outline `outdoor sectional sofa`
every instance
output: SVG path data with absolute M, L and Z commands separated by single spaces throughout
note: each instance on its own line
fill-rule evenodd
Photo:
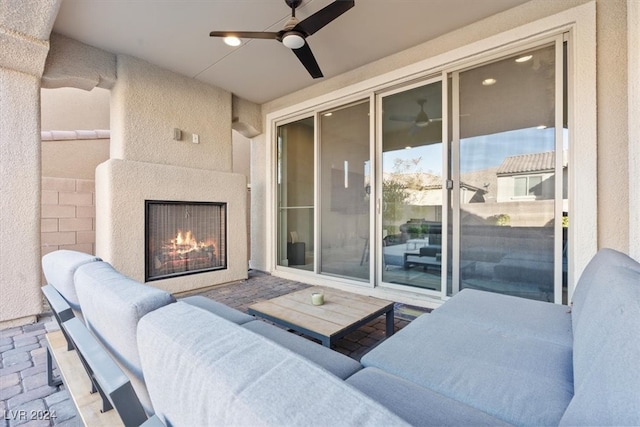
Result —
M 74 282 L 86 324 L 124 369 L 138 375 L 136 393 L 146 403 L 147 425 L 561 425 L 640 425 L 640 264 L 621 253 L 604 248 L 590 262 L 578 282 L 571 307 L 466 289 L 437 309 L 418 318 L 364 356 L 360 362 L 346 361 L 333 351 L 289 333 L 216 302 L 202 299 L 175 301 L 170 295 L 132 280 L 115 271 L 109 264 L 94 260 L 76 267 Z

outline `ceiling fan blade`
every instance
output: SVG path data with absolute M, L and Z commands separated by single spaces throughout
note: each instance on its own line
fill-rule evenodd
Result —
M 401 115 L 393 114 L 388 117 L 391 121 L 411 122 L 415 122 L 415 116 L 405 115 Z
M 291 49 L 305 67 L 309 73 L 314 79 L 324 77 L 317 62 L 307 42 L 303 46 L 297 49 Z
M 278 39 L 279 33 L 277 32 L 262 32 L 240 31 L 210 31 L 210 37 L 233 37 L 242 38 L 265 39 Z
M 334 20 L 355 5 L 354 0 L 337 0 L 298 23 L 294 28 L 294 31 L 301 31 L 310 36 Z

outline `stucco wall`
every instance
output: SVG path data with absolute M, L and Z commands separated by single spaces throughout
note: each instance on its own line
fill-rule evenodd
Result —
M 42 176 L 91 180 L 95 180 L 95 169 L 97 165 L 105 161 L 109 158 L 109 139 L 93 139 L 91 140 L 68 140 L 42 141 L 41 145 L 42 163 Z
M 96 173 L 96 254 L 112 264 L 119 271 L 139 281 L 144 282 L 145 200 L 227 202 L 227 249 L 228 269 L 156 281 L 152 284 L 173 293 L 181 292 L 246 278 L 247 274 L 247 232 L 245 219 L 246 205 L 246 179 L 244 175 L 149 163 L 112 159 L 98 166 Z
M 72 131 L 81 130 L 105 130 L 110 128 L 110 90 L 98 88 L 89 91 L 73 88 L 61 88 L 59 89 L 41 89 L 41 130 L 46 131 L 53 130 L 57 131 L 64 130 Z
M 124 55 L 118 55 L 118 79 L 111 95 L 111 158 L 139 161 L 220 171 L 232 171 L 231 119 L 231 94 L 223 90 L 165 70 L 138 59 Z M 181 128 L 183 135 L 180 141 L 173 140 L 173 128 Z M 199 134 L 200 144 L 192 143 L 192 134 Z
M 145 200 L 221 202 L 227 203 L 228 227 L 228 269 L 155 281 L 152 285 L 173 292 L 181 292 L 246 278 L 247 274 L 246 176 L 233 173 L 231 124 L 232 98 L 228 92 L 160 68 L 136 58 L 120 55 L 118 59 L 118 79 L 111 93 L 111 142 L 110 159 L 96 168 L 96 254 L 112 264 L 121 272 L 139 281 L 145 281 L 145 226 Z M 174 127 L 182 130 L 182 140 L 174 140 Z M 192 142 L 192 134 L 199 134 L 199 145 Z
M 629 155 L 629 235 L 630 255 L 636 259 L 640 259 L 640 189 L 637 185 L 640 180 L 640 120 L 636 119 L 640 116 L 640 1 L 630 1 L 628 5 L 628 23 L 627 27 L 628 33 L 627 47 L 628 57 L 628 95 Z
M 0 244 L 0 328 L 12 325 L 3 323 L 7 321 L 22 323 L 32 321 L 29 317 L 37 314 L 41 311 L 39 254 L 40 240 L 40 160 L 39 129 L 35 126 L 25 129 L 22 123 L 31 121 L 34 125 L 39 116 L 37 82 L 37 77 L 7 70 L 0 70 L 0 92 L 2 96 L 0 103 L 0 168 L 2 175 L 0 182 L 0 233 L 2 237 Z M 10 105 L 21 106 L 20 115 L 4 112 Z
M 0 56 L 0 170 L 2 174 L 0 181 L 0 236 L 0 328 L 31 322 L 41 310 L 40 275 L 40 172 L 39 84 L 49 46 L 48 39 L 61 0 L 47 0 L 26 2 L 19 0 L 3 0 L 0 6 L 0 45 L 2 49 Z
M 635 0 L 598 0 L 596 4 L 597 22 L 597 64 L 598 150 L 597 154 L 598 162 L 598 246 L 614 248 L 627 253 L 629 249 L 629 210 L 620 207 L 629 205 L 629 185 L 633 183 L 631 188 L 637 189 L 638 179 L 631 181 L 628 172 L 629 147 L 628 142 L 628 110 L 627 97 L 629 88 L 627 78 L 627 4 Z

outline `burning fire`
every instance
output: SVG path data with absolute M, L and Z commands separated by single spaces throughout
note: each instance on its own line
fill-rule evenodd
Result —
M 178 233 L 175 239 L 170 240 L 173 249 L 179 253 L 186 253 L 192 251 L 196 251 L 211 246 L 215 246 L 213 242 L 198 241 L 191 231 L 187 231 L 183 233 L 182 230 L 178 230 Z
M 219 261 L 217 254 L 217 245 L 213 240 L 199 241 L 191 231 L 186 231 L 178 230 L 177 236 L 172 239 L 168 239 L 154 255 L 154 267 L 156 271 L 164 274 L 208 268 L 217 266 Z

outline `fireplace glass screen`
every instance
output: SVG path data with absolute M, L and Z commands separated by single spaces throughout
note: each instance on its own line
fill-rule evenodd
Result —
M 149 281 L 221 269 L 226 268 L 226 203 L 194 202 L 154 201 L 146 201 L 146 241 L 145 280 Z

